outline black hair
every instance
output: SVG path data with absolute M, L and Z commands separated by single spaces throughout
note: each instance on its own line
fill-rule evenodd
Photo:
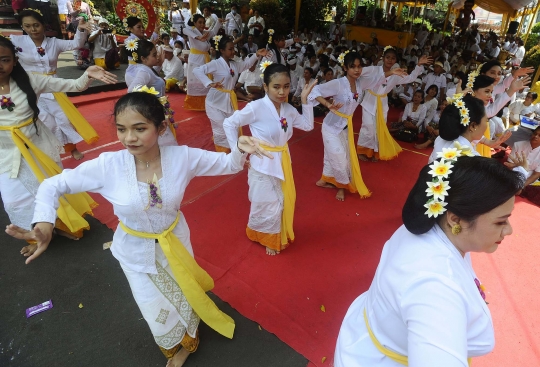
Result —
M 325 75 L 329 72 L 332 72 L 333 75 L 333 70 L 331 68 L 327 68 L 324 72 L 323 75 Z
M 142 39 L 137 40 L 138 44 L 136 51 L 137 55 L 138 55 L 137 60 L 133 60 L 137 63 L 142 63 L 142 57 L 148 57 L 153 49 L 155 48 L 155 46 L 152 42 Z
M 435 84 L 433 84 L 429 86 L 426 91 L 426 94 L 429 93 L 430 89 L 431 89 L 435 88 L 437 93 L 436 94 L 437 96 L 439 89 L 439 87 Z
M 496 160 L 479 156 L 471 157 L 464 156 L 457 159 L 448 178 L 449 187 L 448 196 L 445 197 L 446 209 L 472 225 L 479 216 L 488 212 L 503 204 L 518 193 L 524 186 L 524 177 L 521 173 L 510 170 Z M 402 220 L 408 231 L 414 234 L 422 234 L 428 232 L 438 221 L 441 226 L 444 216 L 428 217 L 425 213 L 426 209 L 424 205 L 429 201 L 426 195 L 427 182 L 432 182 L 432 175 L 428 173 L 431 168 L 427 164 L 420 172 L 419 176 L 407 199 L 402 211 Z
M 362 59 L 359 53 L 357 52 L 350 52 L 345 55 L 343 65 L 344 67 L 349 68 L 353 66 L 356 60 L 359 60 L 361 65 L 362 61 Z
M 263 80 L 266 85 L 269 86 L 270 84 L 271 79 L 274 74 L 282 73 L 286 73 L 289 78 L 290 78 L 290 74 L 289 69 L 285 66 L 281 64 L 275 63 L 273 63 L 266 67 L 264 71 L 263 76 Z
M 43 16 L 34 10 L 30 9 L 25 9 L 20 12 L 19 11 L 18 19 L 19 25 L 23 26 L 22 25 L 23 21 L 23 18 L 27 17 L 31 17 L 37 20 L 41 25 L 45 24 Z
M 170 35 L 167 33 L 162 33 L 160 37 L 162 39 L 165 37 L 169 37 L 170 39 Z
M 475 79 L 473 85 L 473 90 L 477 90 L 481 88 L 485 88 L 490 86 L 494 84 L 495 83 L 495 79 L 484 74 L 479 74 Z
M 310 67 L 306 67 L 303 69 L 309 71 L 309 72 L 312 78 L 314 73 L 314 72 L 312 68 Z
M 455 73 L 455 77 L 459 78 L 462 82 L 465 80 L 466 80 L 466 76 L 464 72 L 460 71 L 458 71 Z M 463 86 L 463 83 L 462 84 Z
M 209 5 L 207 5 L 203 7 L 203 12 L 204 10 L 204 9 L 208 9 L 212 14 L 213 12 L 213 7 Z
M 22 66 L 20 62 L 15 62 L 16 52 L 15 46 L 13 44 L 10 40 L 4 37 L 0 37 L 0 47 L 4 47 L 10 50 L 12 54 L 15 63 L 12 70 L 10 77 L 15 81 L 17 85 L 27 96 L 28 105 L 29 105 L 33 112 L 33 123 L 37 134 L 38 132 L 36 122 L 38 118 L 40 111 L 37 105 L 37 96 L 31 84 L 30 79 L 27 73 Z
M 182 41 L 178 40 L 174 42 L 174 45 L 180 44 L 183 49 L 184 47 L 184 45 Z
M 389 48 L 385 51 L 383 53 L 383 59 L 387 54 L 392 53 L 394 54 L 398 62 L 399 62 L 399 57 L 397 52 L 395 48 L 391 47 Z
M 282 57 L 281 52 L 278 48 L 275 43 L 276 41 L 280 41 L 285 39 L 285 35 L 276 32 L 272 37 L 272 42 L 268 43 L 267 47 L 268 47 L 276 57 L 277 63 L 281 65 Z
M 414 91 L 413 95 L 414 97 L 414 94 L 419 93 L 422 95 L 422 101 L 419 103 L 423 104 L 424 102 L 425 93 L 424 90 L 420 89 L 416 89 L 418 90 Z
M 538 97 L 538 94 L 535 92 L 529 92 L 531 95 L 534 102 Z
M 165 114 L 163 106 L 157 97 L 151 94 L 143 92 L 131 92 L 121 97 L 116 103 L 114 109 L 114 115 L 115 119 L 128 108 L 132 109 L 154 124 L 159 129 L 165 119 Z
M 195 14 L 189 19 L 188 24 L 190 26 L 194 26 L 198 19 L 203 18 L 204 20 L 204 16 L 200 14 Z
M 218 43 L 218 45 L 216 48 L 216 59 L 218 59 L 221 57 L 221 53 L 220 50 L 224 50 L 226 47 L 228 43 L 234 43 L 233 38 L 230 36 L 224 35 L 220 40 Z
M 461 117 L 459 109 L 452 102 L 445 108 L 441 114 L 439 124 L 439 134 L 441 138 L 447 141 L 454 141 L 463 133 L 467 130 L 468 126 L 474 126 L 479 125 L 482 119 L 486 114 L 484 105 L 482 101 L 468 94 L 462 98 L 465 106 L 469 111 L 469 115 L 470 121 L 469 125 L 465 125 L 461 124 Z
M 127 17 L 127 26 L 128 28 L 132 28 L 140 22 L 142 23 L 142 20 L 140 18 L 131 16 L 129 17 Z
M 480 74 L 486 74 L 492 67 L 496 66 L 501 67 L 501 63 L 498 60 L 494 59 L 492 60 L 490 60 L 483 64 L 479 71 Z

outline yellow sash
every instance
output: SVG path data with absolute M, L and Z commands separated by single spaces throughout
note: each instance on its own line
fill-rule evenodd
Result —
M 408 357 L 397 353 L 389 349 L 384 346 L 379 342 L 374 334 L 371 329 L 368 320 L 366 310 L 364 309 L 363 313 L 366 326 L 371 340 L 378 350 L 383 354 L 391 359 L 395 362 L 408 367 Z M 471 367 L 471 358 L 468 358 L 468 363 Z
M 10 131 L 13 141 L 28 164 L 34 174 L 40 183 L 47 178 L 54 176 L 62 172 L 62 169 L 58 166 L 56 162 L 43 152 L 28 139 L 20 129 L 33 124 L 33 119 L 31 118 L 23 123 L 15 126 L 0 126 L 0 131 Z M 83 229 L 88 229 L 90 224 L 81 216 L 86 213 L 92 214 L 92 209 L 98 206 L 87 193 L 79 193 L 77 194 L 66 194 L 59 199 L 60 205 L 57 211 L 57 216 L 67 227 L 73 234 Z
M 481 154 L 480 155 L 484 157 L 491 158 L 491 148 L 488 146 L 484 144 L 478 143 L 476 147 L 477 152 Z M 485 131 L 484 136 L 487 140 L 491 140 L 489 122 L 488 125 Z
M 289 241 L 293 242 L 295 238 L 293 230 L 294 211 L 295 209 L 296 193 L 292 168 L 291 160 L 288 148 L 288 144 L 283 145 L 285 146 L 272 147 L 261 145 L 265 150 L 272 152 L 281 152 L 281 163 L 284 176 L 284 181 L 282 181 L 282 189 L 284 196 L 284 206 L 281 223 L 281 241 L 282 245 L 286 245 Z
M 342 113 L 338 111 L 332 110 L 332 112 L 341 117 L 347 119 L 348 139 L 349 150 L 351 169 L 351 180 L 352 186 L 356 189 L 362 199 L 371 196 L 371 193 L 364 183 L 362 177 L 359 163 L 358 158 L 355 147 L 352 120 L 352 115 L 347 115 Z
M 99 137 L 95 130 L 73 104 L 69 99 L 65 93 L 61 92 L 54 92 L 53 95 L 68 119 L 87 144 L 92 144 L 98 141 Z M 51 76 L 56 74 L 56 71 L 51 71 L 47 73 L 40 73 L 34 72 L 34 74 L 39 74 Z
M 384 160 L 389 160 L 393 159 L 398 156 L 402 149 L 398 143 L 394 140 L 389 131 L 385 120 L 382 99 L 387 94 L 377 94 L 370 90 L 366 90 L 371 94 L 377 98 L 376 124 L 377 134 L 379 146 L 379 159 Z
M 180 212 L 178 212 L 176 219 L 167 230 L 159 234 L 148 233 L 136 231 L 127 227 L 120 221 L 120 227 L 127 233 L 133 236 L 141 238 L 158 240 L 159 244 L 165 255 L 173 272 L 174 276 L 187 300 L 195 312 L 205 323 L 216 331 L 224 336 L 232 339 L 234 332 L 235 324 L 233 319 L 218 309 L 214 302 L 205 293 L 214 288 L 214 282 L 210 275 L 203 269 L 199 266 L 195 260 L 172 231 L 176 226 L 180 217 Z
M 209 63 L 211 60 L 211 58 L 209 52 L 205 52 L 191 47 L 190 52 L 191 53 L 199 55 L 204 55 L 205 57 L 205 64 Z M 211 74 L 209 74 L 207 75 L 209 79 L 213 80 L 213 75 Z
M 214 88 L 217 90 L 224 93 L 228 93 L 230 95 L 231 103 L 232 106 L 235 112 L 236 111 L 238 110 L 238 103 L 237 96 L 234 90 L 228 90 L 221 88 Z M 243 135 L 242 131 L 242 127 L 239 127 L 239 136 L 241 136 Z

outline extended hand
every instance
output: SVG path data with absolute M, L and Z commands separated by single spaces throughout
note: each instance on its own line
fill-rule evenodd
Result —
M 418 63 L 418 65 L 422 65 L 431 64 L 433 63 L 433 58 L 425 55 L 421 57 Z
M 340 109 L 344 104 L 342 103 L 336 103 L 334 100 L 327 108 L 332 111 L 336 111 Z
M 206 31 L 207 32 L 204 32 L 202 36 L 199 37 L 199 40 L 203 41 L 207 41 L 210 35 L 210 32 Z
M 508 167 L 511 168 L 519 167 L 520 166 L 524 168 L 524 169 L 528 171 L 528 166 L 527 155 L 523 152 L 517 152 L 512 154 L 508 157 L 508 162 L 503 163 Z
M 260 146 L 265 145 L 269 147 L 274 147 L 274 145 L 265 142 L 259 139 L 249 136 L 240 136 L 238 140 L 238 147 L 243 151 L 251 154 L 261 158 L 265 156 L 271 159 L 274 158 L 272 154 Z
M 113 84 L 117 82 L 117 77 L 116 75 L 106 71 L 101 67 L 94 65 L 89 67 L 86 71 L 89 77 L 94 79 L 99 80 L 107 84 Z
M 318 82 L 315 79 L 315 81 L 304 87 L 301 94 L 301 98 L 302 104 L 307 104 L 307 98 L 308 96 L 311 92 L 314 87 Z
M 408 75 L 407 70 L 405 69 L 399 68 L 395 68 L 390 71 L 391 73 L 391 75 L 397 75 L 401 77 L 404 77 Z
M 265 57 L 266 56 L 270 53 L 270 51 L 264 48 L 260 48 L 262 49 L 258 49 L 256 53 L 257 56 Z
M 534 67 L 528 67 L 524 68 L 518 68 L 517 70 L 513 71 L 512 70 L 512 75 L 514 78 L 518 78 L 518 77 L 533 73 L 535 71 Z
M 527 75 L 522 78 L 517 78 L 513 80 L 509 88 L 510 96 L 518 91 L 523 89 L 530 84 L 531 80 L 531 76 Z
M 18 239 L 36 241 L 37 245 L 36 251 L 27 259 L 25 263 L 28 264 L 36 258 L 40 256 L 47 248 L 51 240 L 54 226 L 50 223 L 37 223 L 32 231 L 25 230 L 15 225 L 11 224 L 7 226 L 5 232 L 11 236 Z
M 212 83 L 211 82 L 210 87 L 218 89 L 222 89 L 224 87 L 222 83 L 224 81 L 224 77 L 221 81 Z

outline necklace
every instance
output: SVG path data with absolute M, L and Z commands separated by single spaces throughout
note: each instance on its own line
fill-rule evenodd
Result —
M 154 161 L 158 159 L 159 157 L 160 159 L 160 154 L 159 152 L 158 156 L 153 159 L 149 161 L 146 161 L 146 162 L 139 159 L 134 156 L 135 160 L 141 163 L 146 164 L 146 168 L 149 168 L 149 164 Z

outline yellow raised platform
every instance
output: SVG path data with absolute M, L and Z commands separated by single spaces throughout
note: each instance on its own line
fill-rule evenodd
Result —
M 368 43 L 372 43 L 372 33 L 375 33 L 378 40 L 379 45 L 384 46 L 388 45 L 401 47 L 402 48 L 408 46 L 414 38 L 414 34 L 406 32 L 401 32 L 384 29 L 360 26 L 352 25 L 346 25 L 347 33 L 347 37 L 348 41 L 355 40 L 358 42 Z

